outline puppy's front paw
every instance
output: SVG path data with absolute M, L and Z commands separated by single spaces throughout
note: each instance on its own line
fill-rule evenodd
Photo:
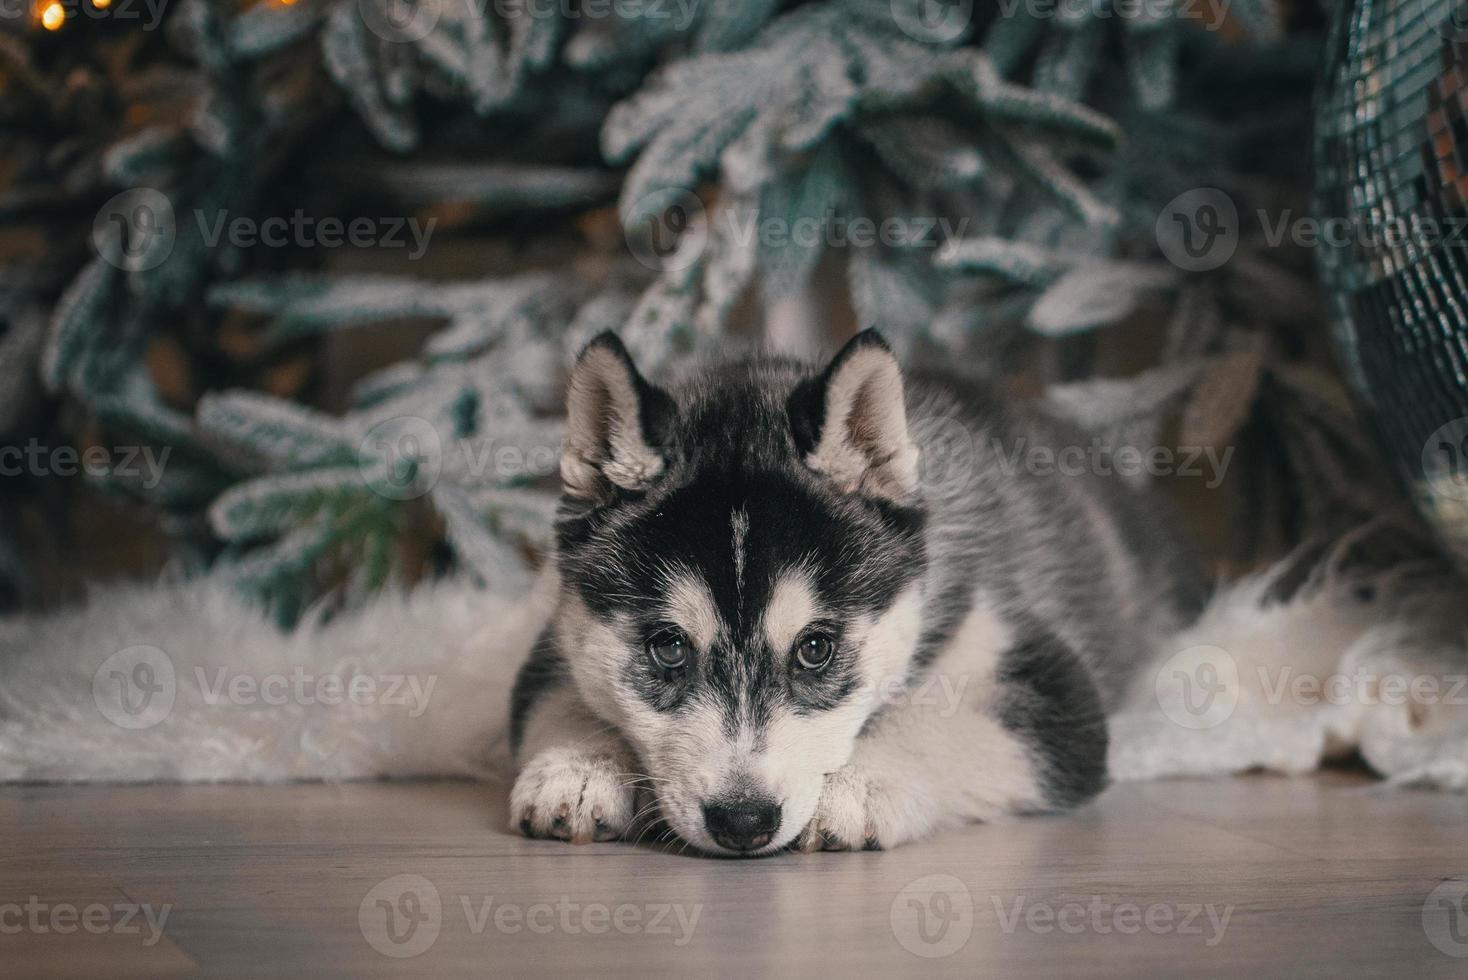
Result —
M 900 812 L 891 794 L 858 765 L 853 763 L 827 775 L 816 812 L 794 844 L 797 849 L 809 852 L 820 850 L 875 850 L 893 846 L 913 836 L 903 830 Z
M 616 839 L 626 832 L 634 815 L 635 787 L 621 760 L 611 755 L 593 754 L 574 749 L 555 748 L 544 751 L 534 757 L 523 767 L 512 790 L 509 809 L 511 827 L 530 837 L 547 837 L 578 843 Z

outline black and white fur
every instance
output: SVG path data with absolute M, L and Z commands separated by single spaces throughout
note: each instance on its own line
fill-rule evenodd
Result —
M 1016 446 L 1088 444 L 1059 423 L 966 383 L 904 375 L 879 334 L 860 333 L 823 369 L 772 357 L 721 364 L 667 391 L 643 379 L 617 337 L 604 333 L 582 352 L 571 377 L 556 560 L 561 598 L 552 622 L 523 667 L 513 693 L 512 739 L 521 769 L 511 799 L 511 823 L 527 834 L 579 841 L 620 837 L 632 826 L 641 790 L 677 836 L 707 853 L 757 855 L 783 849 L 890 847 L 959 823 L 1074 807 L 1106 785 L 1107 711 L 1159 639 L 1185 625 L 1203 601 L 1201 581 L 1153 498 L 1115 478 L 1035 475 L 1002 464 Z M 952 432 L 964 432 L 973 464 L 925 486 L 924 469 L 952 447 Z

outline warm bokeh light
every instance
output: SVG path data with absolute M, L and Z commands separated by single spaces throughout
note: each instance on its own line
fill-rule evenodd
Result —
M 51 2 L 42 9 L 40 19 L 42 26 L 49 31 L 58 30 L 64 23 L 66 17 L 65 10 L 59 2 Z
M 92 0 L 92 4 L 95 9 L 102 10 L 109 8 L 111 4 L 111 0 Z

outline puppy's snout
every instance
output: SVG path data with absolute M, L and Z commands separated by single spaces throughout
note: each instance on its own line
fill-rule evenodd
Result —
M 764 798 L 740 797 L 713 801 L 702 806 L 707 831 L 719 845 L 731 850 L 747 852 L 767 845 L 780 825 L 781 817 L 781 805 Z

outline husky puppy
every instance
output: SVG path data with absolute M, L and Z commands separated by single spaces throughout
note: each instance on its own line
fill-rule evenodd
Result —
M 1113 477 L 1053 473 L 1022 461 L 1091 439 L 965 382 L 905 376 L 877 332 L 858 334 L 825 368 L 761 357 L 716 366 L 668 391 L 645 380 L 616 336 L 606 333 L 589 343 L 572 370 L 556 536 L 560 602 L 512 691 L 512 741 L 521 770 L 511 796 L 511 824 L 529 835 L 579 842 L 617 838 L 630 828 L 643 790 L 672 832 L 706 853 L 754 856 L 793 846 L 806 850 L 890 847 L 960 823 L 1074 807 L 1106 786 L 1107 716 L 1139 662 L 1201 607 L 1202 582 L 1155 499 Z

